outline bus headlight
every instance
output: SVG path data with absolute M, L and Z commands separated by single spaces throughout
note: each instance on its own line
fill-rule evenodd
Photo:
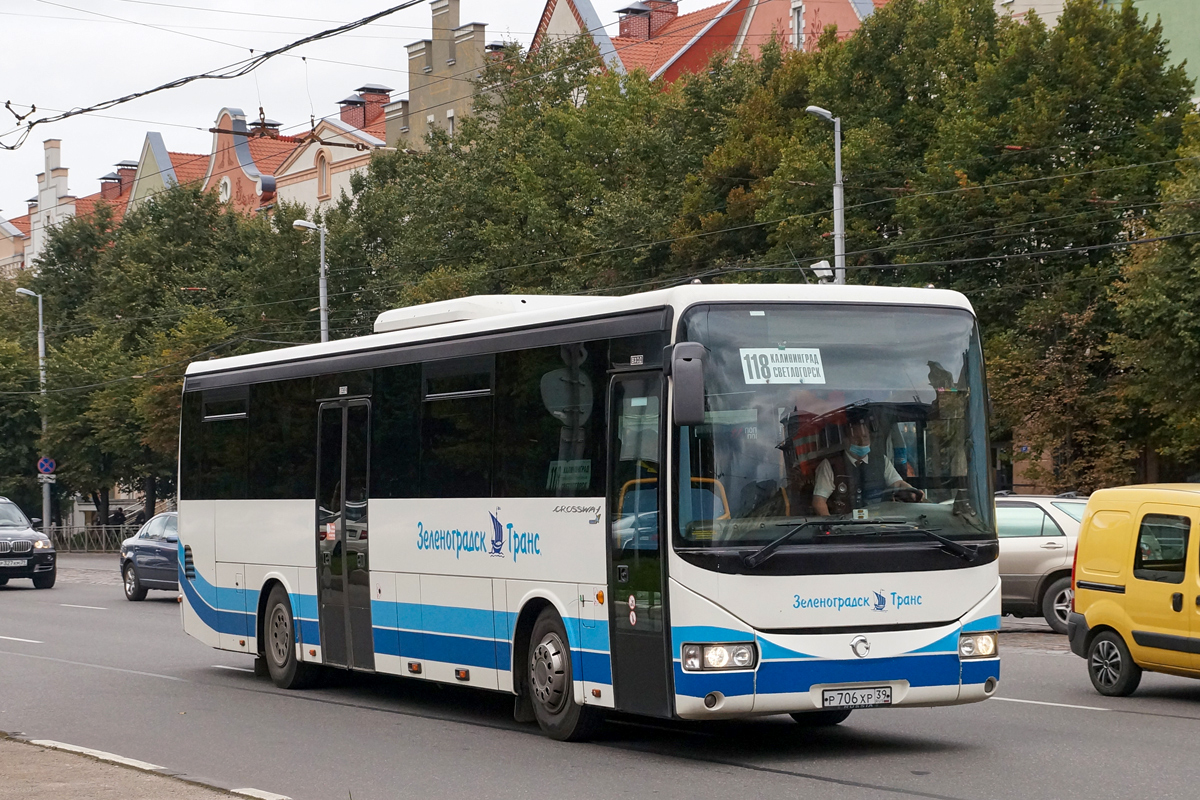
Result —
M 708 645 L 688 644 L 682 645 L 681 652 L 683 669 L 687 671 L 736 670 L 751 669 L 756 665 L 757 653 L 754 643 L 725 643 Z
M 986 658 L 996 656 L 998 649 L 998 634 L 994 632 L 964 634 L 960 636 L 959 647 L 959 653 L 962 658 Z

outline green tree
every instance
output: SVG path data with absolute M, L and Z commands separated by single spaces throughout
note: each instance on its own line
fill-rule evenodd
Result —
M 1180 154 L 1190 158 L 1179 163 L 1176 175 L 1163 186 L 1160 209 L 1154 220 L 1153 235 L 1172 238 L 1134 249 L 1121 265 L 1121 279 L 1112 290 L 1120 326 L 1111 336 L 1111 346 L 1121 368 L 1127 371 L 1127 395 L 1136 415 L 1147 423 L 1146 439 L 1159 453 L 1182 465 L 1195 464 L 1200 454 L 1200 400 L 1196 392 L 1196 376 L 1200 374 L 1200 235 L 1200 171 L 1196 160 L 1200 155 L 1200 118 L 1193 114 L 1188 120 L 1189 139 Z

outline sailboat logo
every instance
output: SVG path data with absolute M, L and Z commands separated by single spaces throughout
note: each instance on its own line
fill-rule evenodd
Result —
M 489 555 L 493 557 L 503 557 L 504 534 L 502 525 L 495 514 L 489 513 L 493 524 L 494 534 L 492 539 L 488 542 L 489 548 Z
M 873 608 L 874 611 L 885 611 L 887 602 L 884 594 L 880 592 L 876 591 L 872 593 L 875 595 L 875 600 Z

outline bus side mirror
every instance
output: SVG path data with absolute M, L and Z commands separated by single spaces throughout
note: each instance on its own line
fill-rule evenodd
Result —
M 668 363 L 673 385 L 672 395 L 674 424 L 678 426 L 690 426 L 702 424 L 704 420 L 705 388 L 703 367 L 706 350 L 702 344 L 691 342 L 682 342 L 675 345 L 672 349 Z

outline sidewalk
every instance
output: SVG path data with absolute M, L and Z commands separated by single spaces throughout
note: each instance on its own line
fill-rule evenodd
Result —
M 66 798 L 89 798 L 93 800 L 213 800 L 233 797 L 231 793 L 191 783 L 161 774 L 104 762 L 89 756 L 45 748 L 6 737 L 0 734 L 0 800 L 62 800 Z

